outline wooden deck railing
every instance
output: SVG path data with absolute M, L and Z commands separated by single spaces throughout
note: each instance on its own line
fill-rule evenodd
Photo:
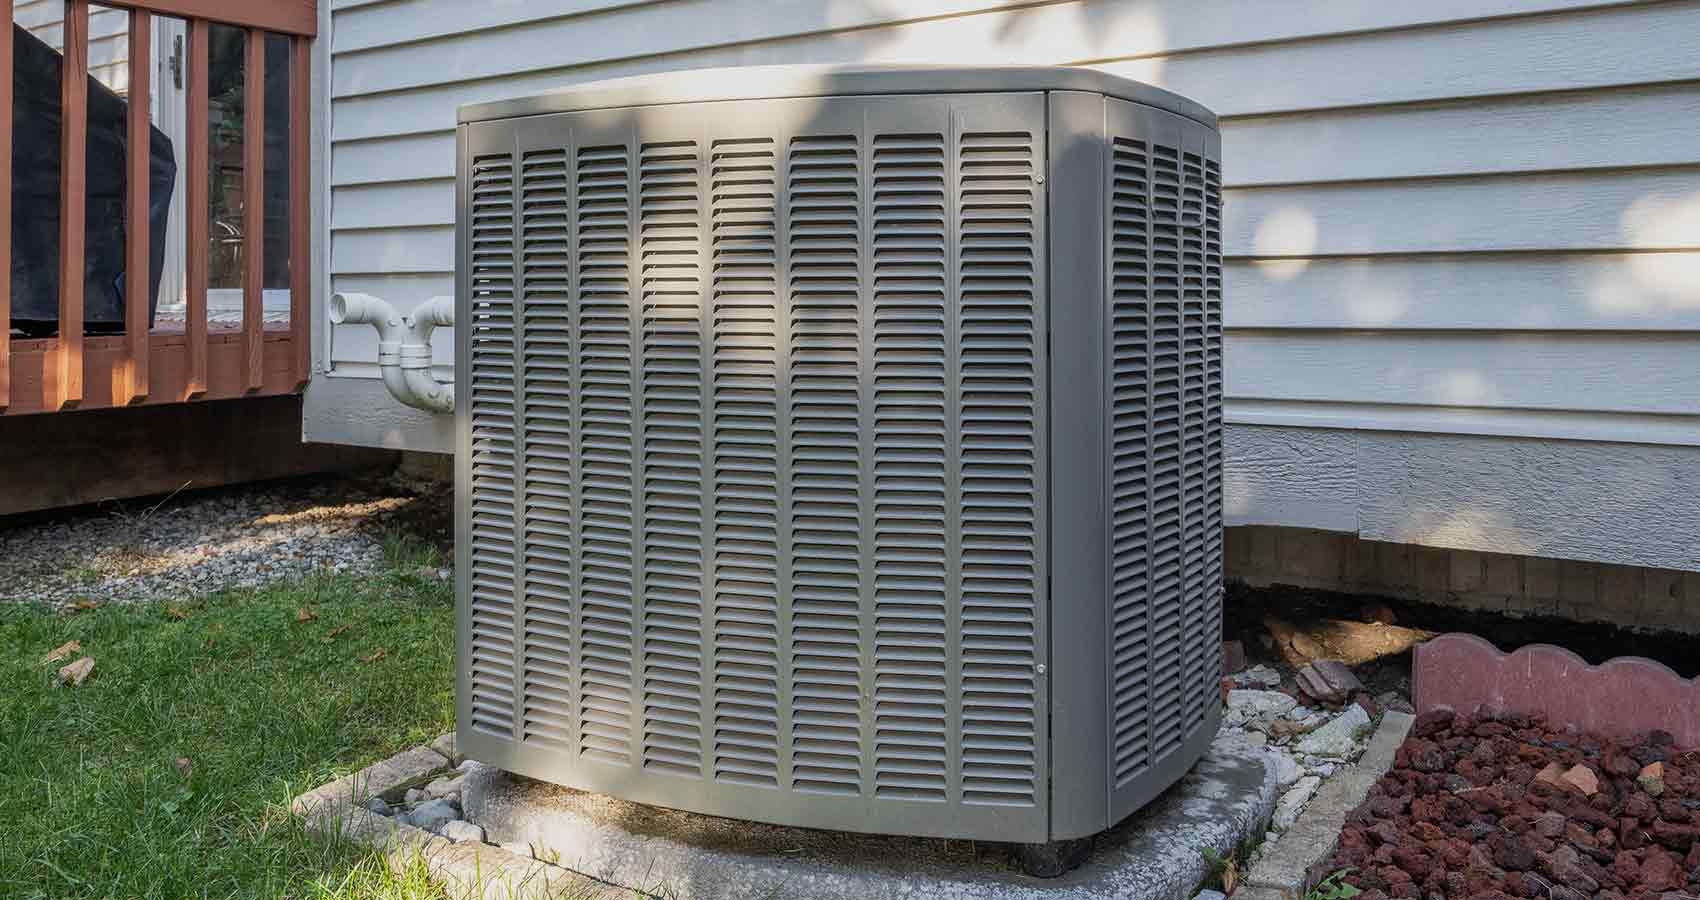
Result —
M 125 326 L 122 335 L 86 336 L 84 325 L 89 0 L 64 0 L 58 324 L 56 337 L 27 339 L 12 336 L 13 28 L 14 0 L 0 0 L 5 27 L 0 27 L 0 415 L 277 394 L 298 391 L 309 378 L 310 215 L 310 44 L 317 27 L 317 0 L 102 0 L 101 6 L 127 9 L 129 42 L 125 216 Z M 155 13 L 187 19 L 185 160 L 186 310 L 182 331 L 154 329 L 150 321 L 149 217 L 151 38 Z M 213 334 L 208 322 L 209 186 L 209 44 L 212 24 L 246 28 L 243 118 L 243 296 L 240 332 Z M 268 32 L 287 35 L 290 49 L 288 154 L 289 320 L 287 329 L 268 329 L 264 320 L 265 73 Z

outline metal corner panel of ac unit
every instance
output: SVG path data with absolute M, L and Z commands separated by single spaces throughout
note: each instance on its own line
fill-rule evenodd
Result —
M 1092 92 L 1033 89 L 715 100 L 576 109 L 558 97 L 537 114 L 463 122 L 459 130 L 457 475 L 458 733 L 468 755 L 530 776 L 659 806 L 801 827 L 1032 842 L 1088 834 L 1108 827 L 1184 774 L 1214 730 L 1220 607 L 1220 238 L 1214 131 L 1196 119 Z M 1135 144 L 1146 147 L 1138 209 L 1122 198 Z M 1144 308 L 1141 374 L 1132 376 L 1133 308 Z M 1117 262 L 1143 253 L 1138 277 Z M 1150 219 L 1133 245 L 1133 217 Z

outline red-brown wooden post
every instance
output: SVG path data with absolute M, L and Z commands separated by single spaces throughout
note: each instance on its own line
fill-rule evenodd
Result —
M 147 10 L 131 9 L 129 13 L 129 43 L 125 227 L 126 239 L 125 287 L 128 364 L 126 387 L 122 397 L 115 398 L 115 405 L 134 403 L 146 398 L 149 388 L 151 305 L 152 295 L 149 215 L 151 152 L 150 87 L 152 16 Z
M 265 153 L 265 33 L 256 28 L 246 30 L 244 90 L 244 232 L 243 237 L 244 279 L 243 302 L 243 368 L 246 388 L 251 391 L 259 389 L 263 382 L 264 201 Z
M 10 351 L 11 285 L 12 163 L 13 79 L 13 0 L 0 0 L 0 13 L 4 18 L 0 32 L 0 412 L 10 406 L 11 355 Z
M 291 115 L 289 125 L 290 206 L 289 219 L 291 234 L 290 271 L 290 323 L 295 387 L 300 388 L 310 381 L 310 348 L 311 244 L 310 151 L 311 147 L 310 38 L 293 37 L 290 82 Z
M 195 18 L 191 21 L 188 45 L 186 105 L 186 339 L 189 362 L 189 372 L 185 391 L 186 399 L 203 395 L 207 389 L 207 299 L 210 243 L 209 174 L 209 97 L 208 76 L 210 27 L 207 21 Z
M 79 404 L 83 396 L 83 357 L 85 229 L 86 214 L 87 60 L 88 0 L 66 0 L 63 26 L 61 154 L 60 277 L 57 390 L 49 409 L 64 409 Z

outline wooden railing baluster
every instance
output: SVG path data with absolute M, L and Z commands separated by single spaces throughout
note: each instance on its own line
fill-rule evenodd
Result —
M 83 398 L 84 300 L 88 46 L 88 0 L 66 0 L 63 25 L 62 92 L 61 117 L 59 314 L 57 347 L 56 390 L 52 409 L 65 409 L 79 404 Z
M 186 195 L 185 199 L 186 221 L 186 334 L 189 373 L 185 390 L 186 399 L 203 395 L 207 389 L 207 294 L 209 278 L 210 229 L 209 180 L 209 89 L 208 82 L 210 26 L 206 20 L 196 19 L 190 22 L 186 71 Z
M 0 0 L 0 13 L 8 27 L 0 29 L 0 77 L 0 412 L 11 405 L 11 340 L 10 335 L 11 301 L 12 164 L 13 102 L 14 89 L 13 82 L 13 29 L 8 25 L 13 21 L 14 0 Z
M 151 127 L 149 105 L 151 82 L 152 15 L 144 9 L 129 10 L 128 88 L 127 137 L 125 219 L 126 248 L 125 279 L 125 325 L 128 366 L 124 395 L 115 399 L 115 405 L 126 405 L 146 398 L 149 391 L 151 304 L 152 299 L 150 225 Z
M 243 163 L 244 205 L 242 247 L 244 266 L 243 299 L 243 366 L 246 389 L 258 390 L 263 384 L 264 290 L 265 101 L 265 33 L 251 27 L 245 34 L 244 114 Z
M 289 149 L 290 190 L 289 223 L 291 232 L 290 271 L 290 329 L 292 340 L 294 383 L 298 389 L 310 381 L 310 352 L 311 244 L 312 224 L 310 186 L 311 137 L 312 133 L 310 81 L 311 72 L 310 39 L 298 36 L 291 38 Z

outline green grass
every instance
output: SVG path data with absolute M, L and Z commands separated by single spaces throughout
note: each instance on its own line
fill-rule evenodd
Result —
M 399 538 L 386 544 L 395 569 L 380 575 L 324 576 L 186 603 L 107 607 L 71 614 L 30 606 L 0 607 L 0 897 L 202 897 L 382 898 L 438 896 L 418 871 L 395 875 L 367 850 L 314 838 L 286 810 L 292 796 L 452 728 L 453 589 L 418 568 L 436 562 L 433 555 Z M 74 638 L 97 663 L 89 679 L 79 687 L 59 687 L 43 655 Z M 296 621 L 301 607 L 309 607 L 317 618 Z M 193 765 L 187 776 L 178 769 L 181 756 Z

